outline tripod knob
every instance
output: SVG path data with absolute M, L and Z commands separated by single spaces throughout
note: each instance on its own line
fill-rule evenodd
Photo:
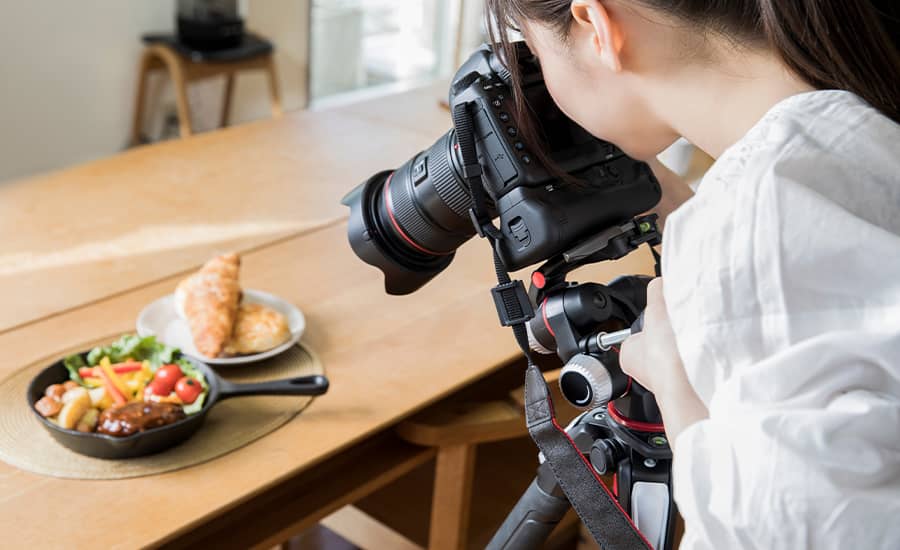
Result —
M 571 358 L 562 369 L 559 381 L 562 394 L 573 406 L 583 409 L 588 409 L 602 406 L 613 398 L 614 385 L 610 370 L 595 356 L 584 354 L 578 354 Z
M 525 324 L 530 349 L 535 352 L 544 355 L 551 355 L 555 353 L 555 343 L 541 321 L 539 326 L 540 334 L 536 334 L 531 321 Z
M 615 440 L 599 439 L 593 443 L 590 453 L 590 460 L 591 464 L 599 474 L 603 475 L 615 472 L 620 461 L 625 458 L 625 451 Z

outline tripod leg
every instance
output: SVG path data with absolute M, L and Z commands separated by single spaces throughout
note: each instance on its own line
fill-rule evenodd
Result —
M 570 508 L 569 502 L 561 492 L 548 465 L 544 464 L 539 468 L 538 476 L 534 479 L 487 546 L 487 550 L 540 549 L 550 534 Z
M 626 461 L 621 462 L 617 471 L 619 486 L 619 501 L 625 506 L 639 530 L 655 550 L 672 550 L 674 546 L 674 530 L 677 513 L 671 489 L 671 460 L 653 461 L 652 467 L 645 462 Z
M 635 523 L 647 539 L 656 550 L 670 550 L 673 546 L 674 524 L 674 509 L 673 500 L 667 484 L 661 483 L 637 482 L 632 489 L 632 516 Z

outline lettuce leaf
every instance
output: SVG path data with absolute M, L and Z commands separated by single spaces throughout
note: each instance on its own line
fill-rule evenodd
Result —
M 184 375 L 195 378 L 200 382 L 205 392 L 208 391 L 209 386 L 202 372 L 198 369 L 188 360 L 182 357 L 176 360 L 175 363 L 179 365 Z
M 149 361 L 154 371 L 162 365 L 173 363 L 180 354 L 178 349 L 158 342 L 154 336 L 149 336 L 142 338 L 134 334 L 126 334 L 108 346 L 94 348 L 87 354 L 87 365 L 96 366 L 103 357 L 108 357 L 112 363 L 119 363 L 129 358 L 139 361 Z
M 80 354 L 77 354 L 66 357 L 63 361 L 64 366 L 68 370 L 70 379 L 81 385 L 86 385 L 79 373 L 79 368 L 86 366 L 85 362 Z
M 195 401 L 191 404 L 182 405 L 182 408 L 185 414 L 189 416 L 197 413 L 201 411 L 206 397 L 208 395 L 208 391 L 205 391 L 199 395 Z

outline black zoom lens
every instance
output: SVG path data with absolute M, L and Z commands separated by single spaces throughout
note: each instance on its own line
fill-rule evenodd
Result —
M 468 212 L 473 202 L 468 187 L 460 176 L 460 163 L 456 150 L 455 132 L 451 130 L 426 151 L 419 154 L 393 172 L 380 172 L 348 194 L 342 202 L 351 208 L 348 232 L 352 248 L 360 258 L 385 272 L 385 290 L 390 294 L 409 294 L 420 288 L 449 265 L 457 248 L 475 234 Z

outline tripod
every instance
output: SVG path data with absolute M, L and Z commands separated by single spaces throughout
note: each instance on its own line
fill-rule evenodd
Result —
M 565 432 L 597 474 L 614 474 L 613 494 L 623 514 L 627 514 L 647 543 L 657 550 L 670 550 L 673 544 L 675 509 L 671 487 L 671 453 L 654 395 L 622 373 L 618 360 L 618 348 L 607 343 L 608 330 L 632 326 L 646 305 L 647 277 L 620 277 L 608 285 L 567 283 L 566 275 L 577 267 L 623 256 L 644 243 L 656 244 L 660 241 L 653 215 L 611 229 L 550 260 L 534 273 L 528 295 L 536 307 L 535 315 L 526 325 L 530 349 L 539 353 L 557 354 L 565 364 L 560 377 L 560 387 L 565 398 L 576 407 L 588 410 L 571 422 Z M 491 550 L 539 548 L 570 507 L 570 502 L 542 454 L 537 475 L 488 545 Z
M 613 491 L 623 509 L 627 511 L 638 528 L 656 550 L 670 550 L 673 546 L 675 506 L 671 496 L 671 451 L 663 432 L 638 430 L 626 426 L 614 405 L 610 403 L 609 408 L 592 409 L 578 416 L 567 428 L 567 432 L 600 475 L 612 473 L 616 476 Z M 570 503 L 560 488 L 547 463 L 542 462 L 534 479 L 487 546 L 490 550 L 511 549 L 539 549 L 570 507 Z

